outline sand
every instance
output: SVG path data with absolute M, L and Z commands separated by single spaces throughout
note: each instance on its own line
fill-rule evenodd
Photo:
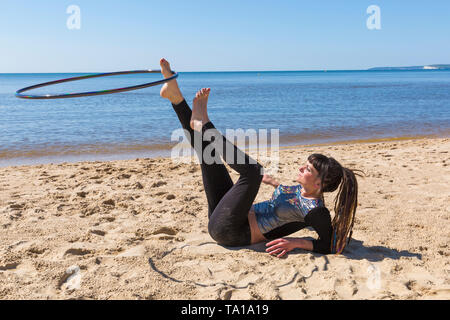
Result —
M 293 185 L 298 166 L 312 153 L 318 152 L 334 157 L 345 166 L 362 170 L 368 175 L 360 180 L 359 204 L 352 242 L 342 255 L 323 255 L 297 249 L 281 259 L 265 253 L 263 244 L 239 248 L 228 248 L 216 244 L 207 233 L 207 208 L 199 166 L 194 163 L 186 164 L 174 163 L 170 158 L 138 159 L 122 161 L 65 163 L 0 168 L 0 299 L 450 299 L 449 253 L 450 225 L 450 138 L 427 138 L 405 140 L 320 146 L 301 146 L 280 149 L 280 170 L 276 176 L 282 184 Z M 255 202 L 268 200 L 274 188 L 263 184 Z M 314 230 L 304 229 L 291 236 L 316 237 Z M 331 206 L 334 194 L 326 194 L 325 202 Z M 238 175 L 230 170 L 234 182 Z

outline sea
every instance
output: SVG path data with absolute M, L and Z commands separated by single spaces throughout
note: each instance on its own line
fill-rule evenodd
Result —
M 331 71 L 315 71 L 192 72 L 180 72 L 177 81 L 187 102 L 191 105 L 197 90 L 204 87 L 212 88 L 208 103 L 209 118 L 222 133 L 229 129 L 268 133 L 268 145 L 276 137 L 280 146 L 325 144 L 343 141 L 382 139 L 425 136 L 434 137 L 450 136 L 450 70 L 376 71 L 371 70 Z M 0 166 L 6 166 L 83 161 L 98 161 L 170 156 L 172 148 L 180 142 L 180 137 L 174 140 L 174 133 L 182 127 L 169 101 L 159 97 L 161 85 L 122 93 L 78 98 L 43 100 L 18 99 L 14 93 L 21 88 L 44 82 L 83 75 L 90 73 L 41 73 L 37 74 L 0 74 Z M 31 90 L 28 94 L 58 94 L 113 89 L 145 83 L 161 79 L 161 74 L 134 74 L 77 81 Z

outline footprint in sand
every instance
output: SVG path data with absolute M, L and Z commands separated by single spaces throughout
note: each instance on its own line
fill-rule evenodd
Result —
M 134 189 L 143 189 L 144 187 L 140 182 L 136 182 L 132 187 Z
M 140 257 L 145 255 L 146 251 L 145 247 L 141 245 L 140 245 L 133 247 L 119 254 L 118 253 L 118 257 Z
M 167 184 L 167 182 L 163 181 L 158 181 L 154 183 L 153 182 L 152 187 L 159 187 Z
M 14 262 L 12 263 L 7 263 L 0 265 L 0 271 L 4 271 L 16 269 L 19 264 L 20 263 Z
M 104 200 L 102 204 L 106 207 L 114 208 L 115 206 L 115 201 L 113 199 L 109 199 L 105 201 Z
M 88 249 L 79 247 L 80 248 L 70 248 L 64 252 L 63 257 L 70 256 L 82 256 L 87 255 L 93 253 L 93 251 Z
M 161 227 L 152 232 L 151 231 L 151 235 L 159 235 L 157 238 L 157 239 L 162 240 L 173 240 L 178 232 L 179 231 L 173 228 L 162 226 L 164 227 Z
M 24 209 L 25 205 L 24 203 L 10 203 L 10 209 L 15 210 L 19 210 Z
M 334 289 L 338 295 L 340 297 L 344 299 L 348 299 L 355 295 L 358 291 L 357 285 L 355 280 L 343 279 L 337 279 L 334 286 Z
M 167 200 L 172 200 L 176 198 L 175 195 L 171 194 L 168 194 L 166 197 Z
M 95 229 L 91 229 L 93 230 L 90 230 L 90 233 L 101 236 L 105 236 L 106 234 L 106 232 L 102 230 Z
M 171 235 L 173 236 L 177 234 L 179 232 L 176 229 L 164 226 L 159 228 L 150 234 L 154 235 L 161 234 Z
M 300 276 L 297 280 L 295 284 L 295 287 L 299 289 L 302 294 L 306 295 L 308 293 L 307 290 L 307 285 L 306 280 L 307 282 L 307 277 L 303 276 Z
M 76 195 L 82 198 L 85 198 L 88 194 L 90 192 L 86 192 L 82 191 L 81 192 L 77 192 Z
M 226 287 L 222 287 L 216 290 L 217 294 L 217 298 L 220 300 L 231 300 L 233 294 L 234 293 L 232 292 L 236 290 L 230 289 L 225 286 Z

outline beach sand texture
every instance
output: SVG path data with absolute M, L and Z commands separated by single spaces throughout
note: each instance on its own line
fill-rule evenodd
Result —
M 240 248 L 227 248 L 216 244 L 207 233 L 207 208 L 199 164 L 174 164 L 170 158 L 138 159 L 123 161 L 66 163 L 0 168 L 0 299 L 450 299 L 450 138 L 427 138 L 384 142 L 281 148 L 280 153 L 280 170 L 276 177 L 282 184 L 294 186 L 298 168 L 312 152 L 334 157 L 346 167 L 361 169 L 368 175 L 359 179 L 359 204 L 352 242 L 342 255 L 321 255 L 297 249 L 281 259 L 268 255 L 263 244 Z M 263 184 L 255 202 L 268 200 L 274 188 Z M 313 230 L 305 229 L 291 236 L 317 236 Z M 326 194 L 326 204 L 332 210 L 334 194 Z M 234 182 L 238 175 L 230 169 Z

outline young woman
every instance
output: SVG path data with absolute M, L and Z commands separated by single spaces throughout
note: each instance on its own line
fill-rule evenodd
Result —
M 281 257 L 295 248 L 299 248 L 325 254 L 332 253 L 341 253 L 345 246 L 350 240 L 356 212 L 358 187 L 354 172 L 341 166 L 335 159 L 319 154 L 313 154 L 308 157 L 306 164 L 300 167 L 296 186 L 283 186 L 270 175 L 264 175 L 262 166 L 230 142 L 214 127 L 207 114 L 207 104 L 210 88 L 205 88 L 198 91 L 193 101 L 193 110 L 189 108 L 175 80 L 171 80 L 161 88 L 161 96 L 171 102 L 189 141 L 199 157 L 205 193 L 207 198 L 209 223 L 208 230 L 212 238 L 220 244 L 227 246 L 243 246 L 270 240 L 266 245 L 268 253 Z M 318 233 L 319 239 L 310 241 L 302 238 L 282 238 L 309 225 Z M 276 188 L 270 200 L 254 204 L 261 182 L 271 185 Z M 323 192 L 334 192 L 339 187 L 334 206 L 335 216 L 332 221 L 329 211 L 324 204 Z M 221 161 L 219 155 L 225 160 L 232 169 L 239 173 L 239 178 L 234 185 L 225 166 Z M 172 76 L 170 65 L 164 58 L 160 62 L 162 74 L 166 78 Z M 223 146 L 210 148 L 212 143 Z M 215 161 L 204 157 L 213 157 Z

